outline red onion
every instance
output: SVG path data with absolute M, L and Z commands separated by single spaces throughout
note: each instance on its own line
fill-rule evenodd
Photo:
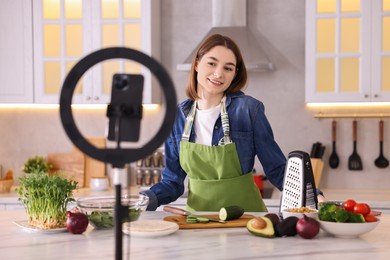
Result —
M 66 222 L 67 230 L 74 234 L 79 234 L 84 233 L 87 228 L 89 222 L 88 217 L 84 214 L 80 212 L 74 213 L 70 211 L 67 211 L 67 220 Z
M 302 218 L 297 222 L 296 226 L 296 230 L 299 236 L 303 237 L 301 238 L 309 239 L 313 238 L 318 234 L 320 229 L 320 225 L 318 221 L 316 219 L 309 217 L 304 214 Z

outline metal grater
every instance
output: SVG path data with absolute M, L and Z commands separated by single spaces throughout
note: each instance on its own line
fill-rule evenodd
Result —
M 283 190 L 280 205 L 280 213 L 285 209 L 291 208 L 308 207 L 317 209 L 318 207 L 317 195 L 315 183 L 309 154 L 305 152 L 301 151 L 294 151 L 289 153 L 287 164 L 285 171 Z

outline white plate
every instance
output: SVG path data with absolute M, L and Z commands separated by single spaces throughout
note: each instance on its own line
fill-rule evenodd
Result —
M 60 233 L 65 232 L 68 230 L 65 228 L 47 229 L 42 229 L 29 225 L 27 220 L 22 220 L 24 221 L 13 221 L 13 223 L 20 227 L 22 227 L 25 231 L 43 233 Z
M 336 237 L 345 238 L 355 238 L 360 236 L 373 230 L 380 222 L 380 220 L 379 220 L 375 222 L 357 223 L 341 223 L 324 221 L 320 221 L 320 228 Z
M 175 232 L 179 229 L 179 225 L 173 222 L 166 221 L 160 220 L 140 220 L 132 222 L 127 222 L 123 224 L 122 229 L 123 233 L 127 234 L 134 237 L 156 237 L 165 236 L 171 234 Z

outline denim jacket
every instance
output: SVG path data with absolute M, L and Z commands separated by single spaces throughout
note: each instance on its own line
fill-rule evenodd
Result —
M 264 113 L 265 109 L 263 103 L 252 97 L 246 95 L 242 92 L 227 94 L 226 104 L 230 126 L 230 135 L 236 146 L 243 174 L 252 172 L 254 165 L 255 156 L 257 156 L 261 163 L 265 174 L 270 182 L 278 189 L 282 190 L 286 158 L 278 145 L 275 141 L 271 127 Z M 180 143 L 182 136 L 187 115 L 191 108 L 193 101 L 188 99 L 177 106 L 177 116 L 171 133 L 165 142 L 165 167 L 162 172 L 162 181 L 154 185 L 148 190 L 141 192 L 149 197 L 149 203 L 148 210 L 155 210 L 158 206 L 169 203 L 174 201 L 182 195 L 184 191 L 184 181 L 187 175 L 180 166 L 179 157 Z M 223 131 L 220 116 L 215 123 L 212 139 L 212 145 L 218 145 L 218 141 L 223 137 Z M 192 128 L 190 142 L 194 142 L 196 133 Z

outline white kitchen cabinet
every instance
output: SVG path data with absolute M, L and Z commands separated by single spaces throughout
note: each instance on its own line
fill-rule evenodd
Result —
M 33 62 L 32 57 L 33 53 L 32 48 L 32 28 L 31 24 L 32 16 L 32 12 L 31 1 L 25 0 L 2 0 L 0 4 L 0 35 L 1 39 L 0 46 L 0 103 L 33 103 Z
M 52 1 L 37 0 L 33 2 L 34 22 L 34 35 L 35 103 L 58 103 L 62 84 L 67 74 L 77 61 L 86 55 L 101 48 L 123 46 L 139 50 L 158 59 L 160 38 L 159 31 L 159 17 L 160 10 L 159 1 L 147 0 L 61 0 Z M 99 104 L 105 104 L 109 102 L 111 91 L 112 77 L 113 73 L 130 73 L 141 74 L 145 77 L 143 99 L 144 103 L 153 103 L 152 77 L 149 70 L 137 63 L 127 60 L 110 60 L 100 63 L 87 71 L 78 83 L 73 98 L 73 103 L 86 104 L 90 103 Z
M 314 1 L 306 1 L 306 92 L 306 102 L 377 102 L 390 101 L 390 0 L 316 0 Z

